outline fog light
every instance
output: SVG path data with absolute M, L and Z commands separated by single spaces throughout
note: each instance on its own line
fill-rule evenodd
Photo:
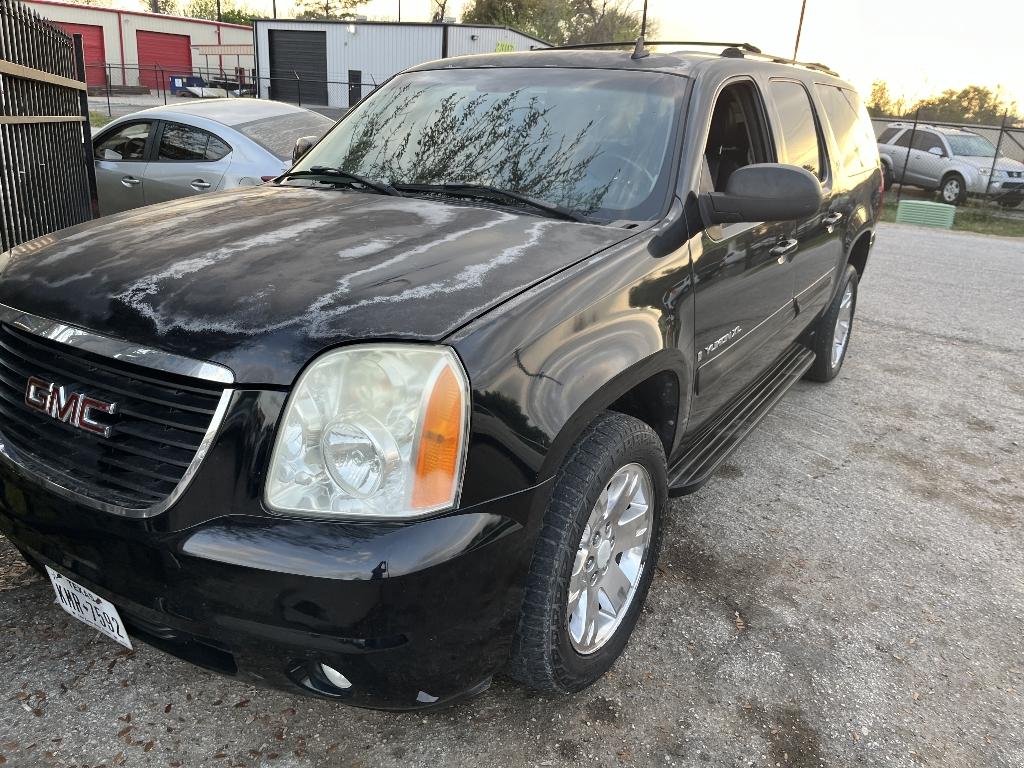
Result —
M 351 688 L 352 684 L 342 673 L 327 665 L 321 663 L 321 670 L 329 682 L 336 687 L 340 689 L 346 689 Z

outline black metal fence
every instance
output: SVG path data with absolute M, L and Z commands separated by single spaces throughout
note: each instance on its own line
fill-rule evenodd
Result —
M 92 219 L 95 193 L 81 38 L 73 39 L 15 0 L 0 0 L 0 251 L 64 227 Z
M 1007 114 L 994 123 L 953 122 L 931 119 L 926 110 L 919 110 L 906 117 L 874 117 L 873 121 L 887 183 L 891 189 L 888 199 L 894 206 L 907 199 L 922 199 L 956 206 L 956 220 L 968 219 L 986 224 L 985 229 L 997 233 L 1017 234 L 1024 231 L 1024 126 L 1017 125 L 1014 116 Z

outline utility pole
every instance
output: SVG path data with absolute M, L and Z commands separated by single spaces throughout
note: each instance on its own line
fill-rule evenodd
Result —
M 217 21 L 220 22 L 222 21 L 222 15 L 221 0 L 217 0 L 216 6 L 217 10 Z
M 797 55 L 802 31 L 802 27 L 806 8 L 807 0 L 802 0 L 801 9 L 792 60 L 795 62 L 797 59 Z
M 398 18 L 397 20 L 400 24 L 401 20 L 401 0 L 397 0 L 398 4 Z
M 272 18 L 277 19 L 277 4 L 276 0 L 272 0 Z

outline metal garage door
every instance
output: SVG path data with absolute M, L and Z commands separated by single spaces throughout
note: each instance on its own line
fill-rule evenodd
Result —
M 269 30 L 271 98 L 294 103 L 321 105 L 327 105 L 327 73 L 326 32 L 317 31 Z
M 151 88 L 167 87 L 168 78 L 173 75 L 192 75 L 192 66 L 191 41 L 189 36 L 139 30 L 136 34 L 140 72 L 140 83 Z
M 106 76 L 105 65 L 106 61 L 103 30 L 102 26 L 77 24 L 60 22 L 52 22 L 68 35 L 81 34 L 83 39 L 84 55 L 86 65 L 88 85 L 103 86 L 106 82 Z

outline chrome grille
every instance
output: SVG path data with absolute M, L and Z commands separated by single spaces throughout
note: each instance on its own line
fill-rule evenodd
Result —
M 155 369 L 107 357 L 37 335 L 9 323 L 0 323 L 0 448 L 26 470 L 53 485 L 115 511 L 143 513 L 164 504 L 190 476 L 226 405 L 227 389 L 221 384 Z M 24 398 L 29 376 L 50 381 L 87 396 L 118 405 L 116 414 L 99 414 L 96 419 L 111 428 L 109 437 L 78 429 L 27 406 Z

